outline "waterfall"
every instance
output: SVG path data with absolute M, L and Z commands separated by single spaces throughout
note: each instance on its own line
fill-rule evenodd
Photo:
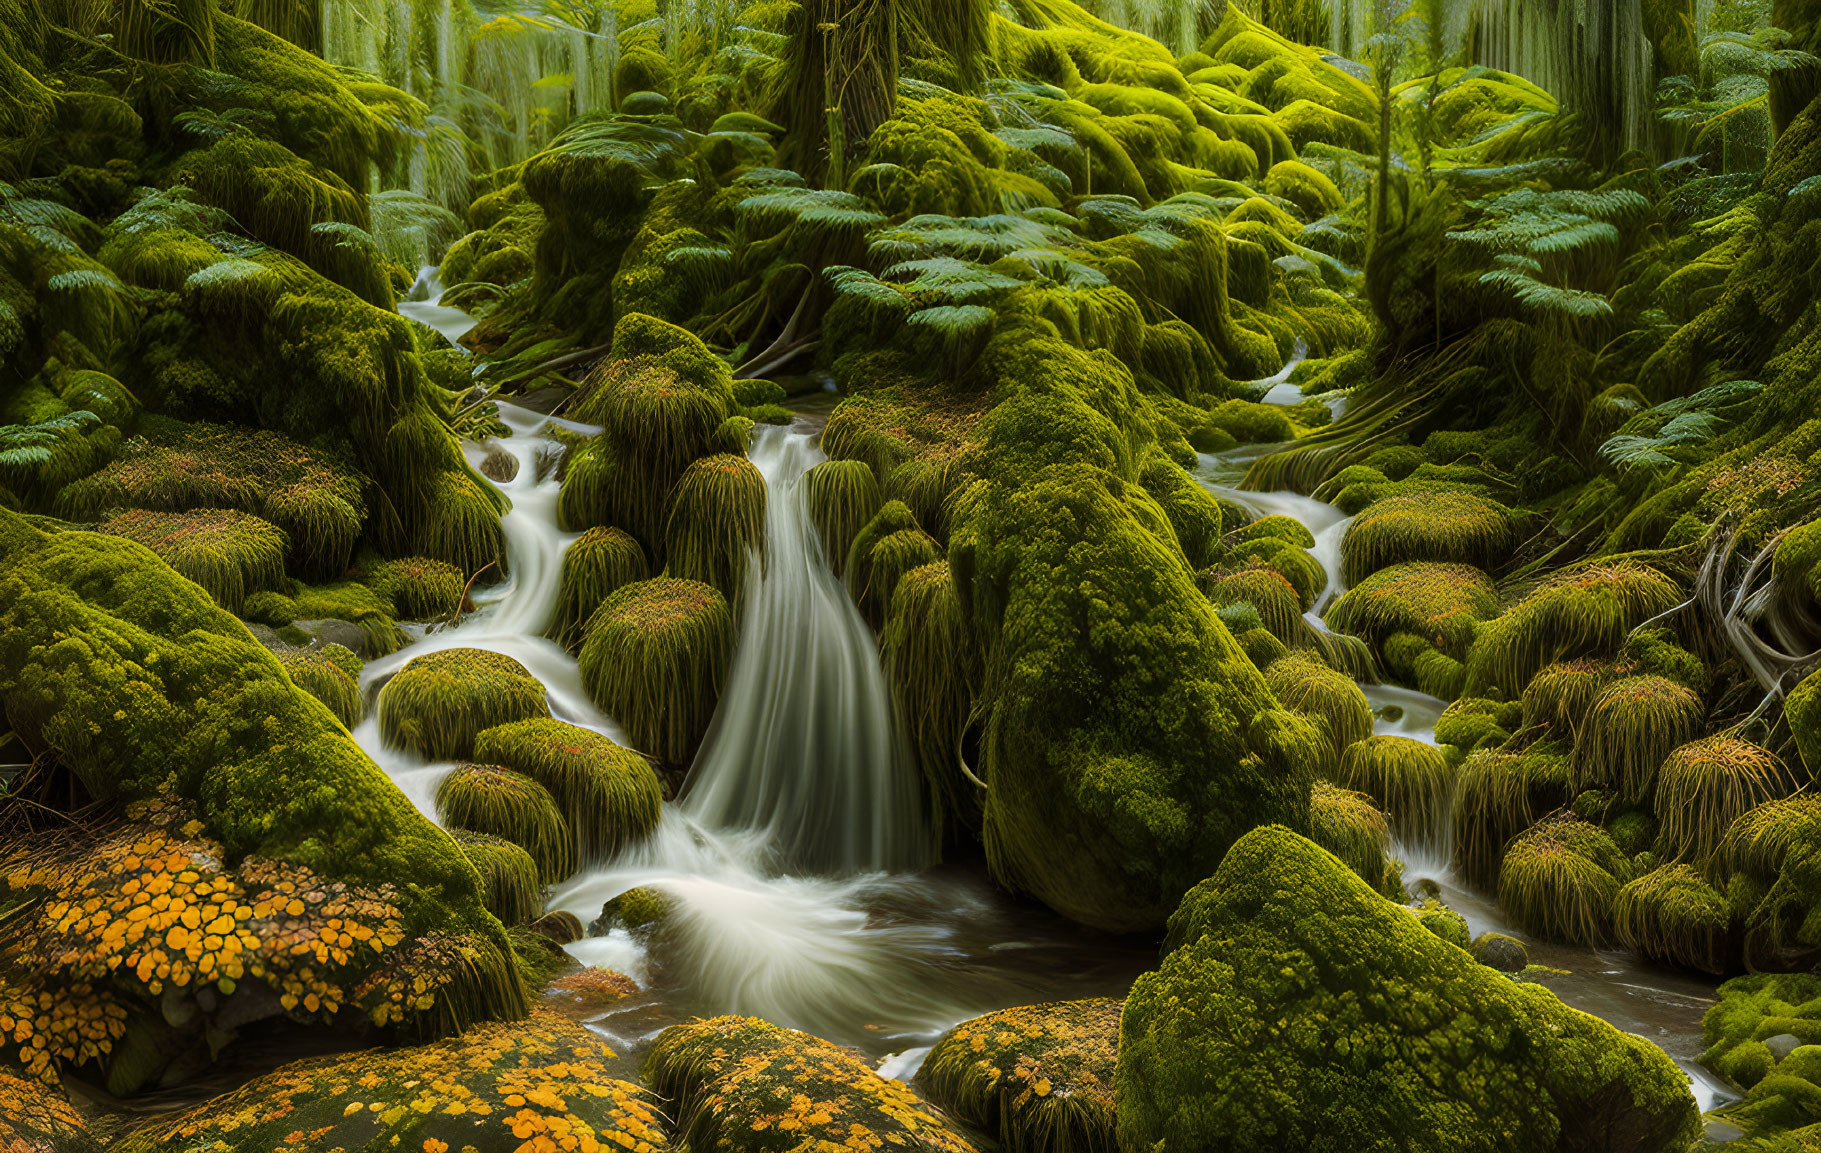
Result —
M 920 869 L 931 857 L 918 775 L 893 718 L 891 701 L 872 633 L 830 568 L 807 512 L 801 477 L 823 458 L 810 433 L 767 425 L 757 431 L 750 456 L 768 483 L 766 559 L 747 566 L 742 629 L 723 699 L 693 766 L 681 809 L 709 828 L 765 830 L 779 861 L 836 872 Z

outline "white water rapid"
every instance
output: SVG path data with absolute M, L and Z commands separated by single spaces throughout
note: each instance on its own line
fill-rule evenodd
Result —
M 477 321 L 465 311 L 440 304 L 444 289 L 437 266 L 428 266 L 421 269 L 412 288 L 404 299 L 398 302 L 397 309 L 401 315 L 420 322 L 437 331 L 454 345 L 459 344 L 460 339 L 476 326 Z

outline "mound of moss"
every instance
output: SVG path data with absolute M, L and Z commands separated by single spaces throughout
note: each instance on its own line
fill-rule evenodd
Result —
M 1114 1081 L 1122 1002 L 1111 997 L 1010 1008 L 965 1021 L 948 1031 L 928 1053 L 916 1079 L 919 1087 L 951 1115 L 992 1135 L 1007 1148 L 1055 1153 L 1116 1149 Z
M 351 1150 L 474 1150 L 478 1153 L 506 1153 L 527 1148 L 625 1150 L 629 1153 L 661 1153 L 671 1147 L 657 1105 L 647 1092 L 612 1075 L 615 1056 L 592 1031 L 541 1008 L 526 1023 L 481 1025 L 453 1039 L 413 1048 L 375 1049 L 290 1063 L 206 1104 L 138 1129 L 118 1146 L 128 1153 L 203 1153 L 207 1150 L 284 1147 L 290 1134 L 308 1134 L 313 1147 Z
M 892 1148 L 914 1153 L 973 1153 L 974 1147 L 918 1101 L 907 1085 L 880 1077 L 848 1050 L 811 1036 L 751 1018 L 719 1017 L 673 1026 L 661 1033 L 646 1059 L 645 1077 L 667 1106 L 681 1140 L 689 1149 L 737 1149 L 752 1153 L 786 1153 L 819 1148 Z
M 1377 895 L 1338 859 L 1286 829 L 1257 829 L 1236 843 L 1215 875 L 1191 892 L 1173 917 L 1162 966 L 1137 980 L 1123 1014 L 1117 1073 L 1119 1136 L 1123 1148 L 1370 1150 L 1679 1150 L 1698 1134 L 1698 1115 L 1681 1071 L 1656 1047 L 1563 1004 L 1545 988 L 1514 983 L 1429 932 L 1413 916 Z

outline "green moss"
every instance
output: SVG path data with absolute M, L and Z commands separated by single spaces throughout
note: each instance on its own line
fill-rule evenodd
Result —
M 978 658 L 948 564 L 940 562 L 913 569 L 898 580 L 887 622 L 880 635 L 880 651 L 900 719 L 908 732 L 913 752 L 931 792 L 931 808 L 940 825 L 950 819 L 977 833 L 982 818 L 979 791 L 960 771 L 959 752 L 979 682 Z
M 745 581 L 749 555 L 764 564 L 766 484 L 756 467 L 742 456 L 716 454 L 693 461 L 677 480 L 670 493 L 666 524 L 666 575 L 714 585 L 737 607 Z
M 1508 846 L 1500 868 L 1498 890 L 1500 905 L 1522 931 L 1544 938 L 1594 946 L 1611 939 L 1613 906 L 1621 886 L 1632 879 L 1632 866 L 1600 827 L 1565 815 L 1538 823 Z
M 1454 771 L 1437 746 L 1410 738 L 1384 735 L 1369 735 L 1344 747 L 1334 781 L 1342 787 L 1367 794 L 1387 814 L 1400 841 L 1406 844 L 1426 842 L 1452 803 Z
M 1265 627 L 1286 645 L 1298 648 L 1310 648 L 1314 644 L 1307 621 L 1302 616 L 1303 600 L 1294 584 L 1274 567 L 1263 563 L 1255 562 L 1233 568 L 1213 568 L 1197 578 L 1210 602 L 1219 607 L 1247 604 L 1255 609 Z
M 389 601 L 395 616 L 405 620 L 436 620 L 453 618 L 461 607 L 466 587 L 462 572 L 453 564 L 421 557 L 414 557 L 385 562 L 375 569 L 367 581 L 375 592 Z
M 1417 920 L 1427 930 L 1442 940 L 1461 949 L 1469 949 L 1471 945 L 1471 933 L 1464 917 L 1431 898 L 1415 910 Z
M 536 864 L 540 880 L 546 884 L 560 882 L 575 870 L 574 837 L 550 793 L 530 777 L 499 766 L 463 762 L 442 779 L 436 792 L 436 807 L 440 819 L 452 828 L 499 837 L 525 849 Z
M 1754 1088 L 1778 1064 L 1762 1040 L 1783 1033 L 1793 1033 L 1812 1044 L 1816 1036 L 1816 1021 L 1821 1019 L 1821 979 L 1811 973 L 1770 974 L 1761 973 L 1733 978 L 1720 986 L 1718 1003 L 1708 1010 L 1703 1020 L 1703 1038 L 1708 1047 L 1700 1060 L 1745 1089 Z
M 1660 844 L 1662 853 L 1703 865 L 1719 851 L 1724 837 L 1737 819 L 1761 804 L 1794 792 L 1799 783 L 1772 752 L 1734 737 L 1715 737 L 1698 740 L 1675 749 L 1662 764 L 1658 777 L 1655 808 L 1664 817 Z
M 720 694 L 733 646 L 732 617 L 724 597 L 710 585 L 664 577 L 626 585 L 607 597 L 587 622 L 579 660 L 583 681 L 596 704 L 621 723 L 638 749 L 665 762 L 686 763 L 705 732 Z
M 1216 562 L 1223 530 L 1223 513 L 1216 499 L 1181 466 L 1160 453 L 1154 453 L 1146 459 L 1139 478 L 1144 488 L 1161 506 L 1189 565 L 1198 570 Z
M 436 931 L 462 935 L 474 966 L 445 975 L 451 997 L 437 996 L 433 1011 L 400 1015 L 426 1029 L 458 1029 L 473 1020 L 524 1013 L 522 990 L 486 977 L 504 970 L 506 953 L 500 930 L 481 905 L 478 877 L 451 844 L 420 816 L 323 707 L 296 688 L 276 659 L 195 587 L 174 577 L 147 549 L 126 540 L 82 532 L 39 533 L 11 513 L 0 512 L 0 692 L 16 732 L 34 748 L 52 750 L 94 797 L 148 800 L 170 792 L 187 801 L 232 860 L 256 856 L 295 863 L 349 882 L 396 885 L 406 934 Z
M 1516 837 L 1567 801 L 1567 759 L 1538 750 L 1515 753 L 1481 750 L 1467 757 L 1457 775 L 1454 798 L 1455 862 L 1469 882 L 1486 889 L 1495 888 L 1506 849 Z
M 1603 687 L 1614 677 L 1611 667 L 1600 661 L 1582 660 L 1553 664 L 1539 670 L 1522 692 L 1523 723 L 1526 728 L 1548 728 L 1552 736 L 1570 739 L 1583 721 Z
M 1337 770 L 1342 756 L 1348 747 L 1371 736 L 1373 724 L 1372 712 L 1363 692 L 1351 678 L 1329 667 L 1312 654 L 1297 652 L 1274 663 L 1266 670 L 1266 679 L 1271 691 L 1284 707 L 1307 717 L 1316 723 L 1324 735 L 1326 751 L 1322 762 L 1330 773 Z
M 843 574 L 847 557 L 858 534 L 879 512 L 884 500 L 873 467 L 859 460 L 830 460 L 815 465 L 805 473 L 802 482 L 809 516 L 815 526 L 832 569 L 838 577 Z
M 1517 702 L 1501 702 L 1483 698 L 1463 697 L 1449 704 L 1437 722 L 1434 734 L 1438 743 L 1455 747 L 1463 756 L 1483 748 L 1497 747 L 1508 741 L 1513 731 L 1521 726 L 1521 708 Z
M 565 550 L 558 596 L 558 612 L 551 628 L 551 636 L 572 650 L 579 648 L 587 620 L 607 597 L 625 585 L 647 579 L 649 575 L 644 552 L 629 534 L 620 529 L 596 527 L 588 530 Z
M 1648 958 L 1721 974 L 1730 967 L 1736 949 L 1726 899 L 1700 876 L 1689 864 L 1666 865 L 1631 881 L 1620 889 L 1613 907 L 1614 933 L 1618 942 Z
M 476 869 L 481 881 L 483 897 L 489 911 L 507 926 L 525 925 L 537 917 L 543 910 L 542 884 L 537 863 L 525 848 L 502 837 L 460 829 L 452 833 L 453 839 Z
M 358 680 L 362 662 L 351 651 L 340 645 L 331 644 L 319 650 L 277 652 L 277 657 L 294 683 L 328 707 L 344 727 L 351 729 L 359 723 L 365 711 L 365 700 L 359 689 Z
M 642 886 L 624 892 L 604 904 L 601 917 L 591 931 L 597 935 L 606 929 L 619 928 L 629 932 L 635 939 L 646 940 L 656 931 L 673 910 L 674 900 L 660 889 Z
M 1192 892 L 1172 919 L 1167 954 L 1159 970 L 1137 980 L 1123 1014 L 1117 1080 L 1121 1147 L 1215 1150 L 1279 1147 L 1306 1149 L 1551 1150 L 1573 1133 L 1627 1132 L 1627 1149 L 1678 1150 L 1698 1133 L 1698 1116 L 1680 1070 L 1652 1044 L 1564 1006 L 1545 988 L 1510 981 L 1427 931 L 1408 913 L 1380 897 L 1329 854 L 1282 829 L 1265 828 L 1242 838 L 1213 877 Z
M 885 504 L 855 537 L 846 561 L 847 583 L 857 605 L 877 628 L 888 617 L 893 594 L 899 581 L 912 570 L 939 560 L 942 552 L 936 542 L 922 530 L 908 507 L 898 500 Z
M 410 749 L 434 761 L 471 757 L 476 734 L 492 726 L 550 714 L 543 686 L 511 657 L 478 649 L 452 647 L 412 659 L 382 687 L 376 704 L 381 736 L 392 746 Z
M 227 510 L 213 509 L 187 513 L 167 513 L 131 509 L 106 519 L 96 531 L 133 540 L 148 547 L 179 574 L 201 586 L 229 612 L 238 612 L 249 592 L 283 587 L 287 538 L 283 532 L 259 518 Z
M 1616 681 L 1599 691 L 1578 729 L 1574 745 L 1572 786 L 1576 792 L 1595 786 L 1614 787 L 1628 804 L 1645 804 L 1653 797 L 1659 769 L 1671 751 L 1695 738 L 1705 717 L 1705 709 L 1699 699 L 1684 686 L 1657 676 L 1636 676 Z
M 719 1017 L 673 1026 L 661 1033 L 645 1061 L 645 1078 L 669 1105 L 677 1133 L 692 1149 L 741 1148 L 756 1153 L 788 1153 L 793 1150 L 849 1144 L 930 1153 L 970 1153 L 972 1146 L 920 1104 L 907 1085 L 879 1077 L 850 1051 L 817 1038 L 751 1018 Z M 787 1114 L 788 1129 L 773 1122 L 780 1113 Z
M 1294 426 L 1280 407 L 1236 399 L 1224 402 L 1208 414 L 1207 425 L 1225 432 L 1240 444 L 1267 444 L 1290 440 L 1295 436 Z
M 1483 572 L 1470 566 L 1423 562 L 1392 565 L 1373 573 L 1340 597 L 1328 611 L 1325 619 L 1331 628 L 1361 636 L 1380 648 L 1395 633 L 1408 633 L 1427 641 L 1431 646 L 1457 660 L 1465 658 L 1478 625 L 1498 614 L 1499 602 L 1495 586 Z
M 925 1057 L 916 1082 L 934 1103 L 964 1123 L 983 1130 L 1010 1149 L 1083 1150 L 1115 1148 L 1115 1107 L 1113 1089 L 1122 1002 L 1108 997 L 1005 1009 L 963 1022 L 944 1034 Z
M 1344 578 L 1351 587 L 1389 565 L 1419 561 L 1442 562 L 1490 570 L 1506 557 L 1513 542 L 1509 515 L 1502 506 L 1466 492 L 1440 490 L 1388 497 L 1376 502 L 1354 517 L 1341 541 Z
M 1550 577 L 1515 606 L 1481 628 L 1468 655 L 1467 691 L 1479 695 L 1497 689 L 1508 695 L 1518 694 L 1544 666 L 1563 661 L 1616 655 L 1631 631 L 1646 621 L 1676 606 L 1683 598 L 1675 583 L 1655 570 L 1636 564 L 1617 563 L 1566 571 Z
M 662 787 L 648 761 L 598 733 L 550 718 L 537 718 L 485 729 L 474 740 L 474 756 L 481 761 L 517 770 L 540 784 L 551 794 L 575 836 L 576 860 L 583 862 L 608 858 L 625 846 L 645 838 L 658 824 L 663 797 Z
M 1389 897 L 1401 897 L 1402 887 L 1397 865 L 1387 858 L 1390 836 L 1387 819 L 1371 796 L 1339 787 L 1318 778 L 1311 787 L 1311 840 L 1335 855 L 1379 893 Z

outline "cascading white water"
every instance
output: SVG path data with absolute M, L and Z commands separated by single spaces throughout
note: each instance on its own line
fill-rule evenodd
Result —
M 748 565 L 742 612 L 744 623 L 723 698 L 738 704 L 718 711 L 692 768 L 680 809 L 705 827 L 764 831 L 776 860 L 833 872 L 913 870 L 929 864 L 931 847 L 917 772 L 901 737 L 871 630 L 830 568 L 807 510 L 800 478 L 823 457 L 811 432 L 767 426 L 758 429 L 749 455 L 768 485 L 766 563 Z
M 440 304 L 444 289 L 437 266 L 428 266 L 421 269 L 412 288 L 404 300 L 398 301 L 397 310 L 401 315 L 420 322 L 440 333 L 454 345 L 459 345 L 459 340 L 478 324 L 467 312 Z

